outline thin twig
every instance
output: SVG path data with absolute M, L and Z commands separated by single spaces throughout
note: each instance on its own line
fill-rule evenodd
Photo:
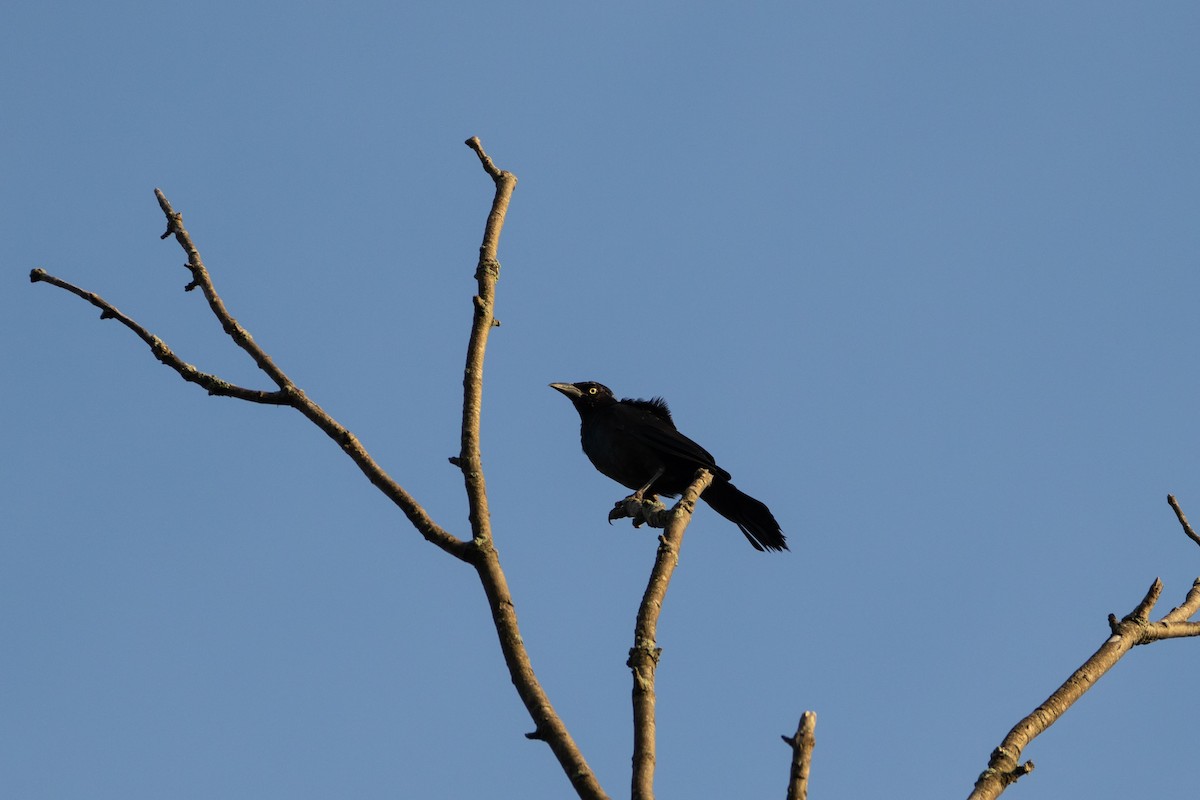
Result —
M 478 136 L 473 136 L 464 143 L 473 150 L 479 158 L 485 171 L 495 180 L 499 181 L 505 173 L 497 167 L 492 160 L 483 149 L 481 142 Z M 516 178 L 509 173 L 515 183 Z
M 188 257 L 188 263 L 184 265 L 192 273 L 192 281 L 184 288 L 188 291 L 200 287 L 212 311 L 225 331 L 237 345 L 249 354 L 257 366 L 283 390 L 287 391 L 295 386 L 250 335 L 232 316 L 217 293 L 210 276 L 201 258 L 198 250 L 184 226 L 181 214 L 175 211 L 161 190 L 156 188 L 155 195 L 167 221 L 167 230 L 160 238 L 165 239 L 173 235 Z
M 789 745 L 793 752 L 787 796 L 787 800 L 806 800 L 812 756 L 815 743 L 815 734 L 816 714 L 812 711 L 805 711 L 801 716 L 796 733 L 790 737 L 785 735 L 780 737 Z
M 1169 494 L 1168 497 L 1168 502 L 1174 511 L 1186 535 L 1196 544 L 1200 545 L 1200 536 L 1191 527 L 1180 505 L 1174 496 Z
M 633 674 L 632 696 L 634 727 L 634 743 L 632 785 L 632 800 L 652 800 L 654 794 L 653 785 L 656 762 L 655 673 L 662 649 L 657 646 L 657 624 L 671 578 L 676 567 L 684 533 L 690 521 L 697 500 L 713 479 L 713 474 L 703 469 L 698 471 L 695 479 L 684 492 L 673 510 L 673 517 L 660 537 L 654 566 L 637 615 L 633 645 L 627 663 Z
M 290 405 L 291 401 L 285 392 L 250 389 L 232 384 L 213 375 L 199 371 L 196 367 L 179 359 L 163 341 L 95 293 L 84 290 L 66 281 L 49 274 L 42 269 L 33 269 L 30 275 L 31 282 L 44 282 L 65 290 L 83 299 L 101 310 L 101 319 L 114 319 L 132 331 L 147 344 L 157 360 L 176 371 L 185 380 L 197 384 L 214 396 L 226 396 L 258 403 L 276 405 Z

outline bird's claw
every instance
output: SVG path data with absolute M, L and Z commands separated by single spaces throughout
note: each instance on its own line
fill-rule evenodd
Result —
M 618 519 L 631 518 L 634 528 L 639 528 L 643 525 L 649 524 L 653 527 L 662 527 L 654 525 L 649 515 L 662 511 L 665 507 L 658 499 L 649 500 L 633 495 L 616 502 L 608 515 L 609 524 Z

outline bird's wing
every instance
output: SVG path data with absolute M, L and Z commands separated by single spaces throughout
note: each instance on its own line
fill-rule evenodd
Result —
M 717 465 L 713 456 L 697 443 L 678 431 L 668 415 L 665 419 L 656 412 L 640 405 L 641 401 L 637 404 L 624 405 L 624 400 L 622 406 L 627 410 L 622 411 L 620 423 L 627 435 L 642 442 L 658 451 L 667 457 L 686 461 L 709 470 L 718 478 L 729 479 L 729 474 Z

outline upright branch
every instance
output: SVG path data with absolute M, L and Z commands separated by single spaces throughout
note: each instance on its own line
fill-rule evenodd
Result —
M 477 293 L 473 298 L 474 313 L 464 372 L 464 394 L 460 455 L 450 460 L 462 470 L 468 498 L 472 533 L 470 561 L 477 571 L 486 594 L 503 655 L 515 687 L 535 725 L 528 738 L 546 741 L 581 798 L 606 798 L 604 791 L 550 701 L 534 672 L 520 633 L 515 607 L 492 537 L 480 448 L 480 423 L 484 358 L 491 328 L 499 324 L 494 317 L 495 288 L 500 271 L 497 250 L 508 206 L 518 178 L 511 173 L 498 169 L 484 151 L 479 138 L 473 137 L 465 142 L 478 156 L 485 171 L 495 183 L 495 194 L 485 228 L 476 271 Z
M 657 625 L 670 581 L 677 564 L 684 533 L 690 521 L 697 500 L 714 479 L 711 472 L 701 469 L 678 501 L 660 539 L 655 562 L 637 616 L 634 635 L 634 644 L 629 653 L 627 665 L 632 670 L 633 684 L 632 693 L 634 732 L 632 787 L 632 800 L 652 800 L 654 793 L 653 784 L 656 762 L 655 682 L 656 670 L 661 651 L 657 644 Z
M 815 745 L 815 734 L 816 714 L 812 711 L 805 711 L 801 716 L 796 733 L 792 736 L 780 736 L 792 750 L 793 754 L 790 771 L 787 800 L 806 800 L 812 755 Z
M 1108 620 L 1111 634 L 1096 652 L 1078 669 L 1045 701 L 1015 726 L 991 755 L 987 769 L 977 779 L 969 800 L 989 800 L 997 797 L 1010 785 L 1034 769 L 1033 761 L 1021 762 L 1021 755 L 1027 745 L 1056 721 L 1133 647 L 1171 638 L 1200 636 L 1200 622 L 1188 621 L 1200 608 L 1200 578 L 1196 579 L 1182 604 L 1157 621 L 1151 621 L 1150 616 L 1163 590 L 1162 582 L 1156 578 L 1146 594 L 1130 613 L 1119 620 L 1110 613 Z M 1173 497 L 1169 500 L 1187 534 L 1199 543 Z
M 484 151 L 478 137 L 473 137 L 465 142 L 479 157 L 484 169 L 495 183 L 495 194 L 486 224 L 475 273 L 477 293 L 473 298 L 474 313 L 463 379 L 464 393 L 461 438 L 461 451 L 455 462 L 463 472 L 469 504 L 472 535 L 478 545 L 487 546 L 491 539 L 490 522 L 480 450 L 480 422 L 482 403 L 484 358 L 491 328 L 499 323 L 494 318 L 495 289 L 500 273 L 500 264 L 497 258 L 499 242 L 512 194 L 517 184 L 517 177 L 510 172 L 499 170 Z

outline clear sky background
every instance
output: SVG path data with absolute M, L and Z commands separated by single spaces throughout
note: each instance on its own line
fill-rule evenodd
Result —
M 1181 602 L 1200 565 L 1165 501 L 1170 491 L 1200 520 L 1197 306 L 1200 302 L 1200 5 L 1185 2 L 665 3 L 8 3 L 0 14 L 0 364 L 4 377 L 0 498 L 0 795 L 13 798 L 567 797 L 572 791 L 545 746 L 522 737 L 532 727 L 510 684 L 474 572 L 424 542 L 328 439 L 293 411 L 209 397 L 157 363 L 139 340 L 76 298 L 26 277 L 37 266 L 103 295 L 200 368 L 257 388 L 269 384 L 223 335 L 189 281 L 151 192 L 160 186 L 182 214 L 232 312 L 314 400 L 340 419 L 444 527 L 467 534 L 461 475 L 445 461 L 456 452 L 473 268 L 493 186 L 462 141 L 477 134 L 498 164 L 520 176 L 500 250 L 503 269 L 486 374 L 484 452 L 496 537 L 537 673 L 610 795 L 628 797 L 630 676 L 624 664 L 656 537 L 604 519 L 624 490 L 596 473 L 579 450 L 577 414 L 547 382 L 599 379 L 622 396 L 666 396 L 681 429 L 713 452 L 739 485 L 774 508 L 793 552 L 757 554 L 729 522 L 700 507 L 660 623 L 658 796 L 783 798 L 790 754 L 779 740 L 808 708 L 819 713 L 812 797 L 964 797 L 1000 739 L 1106 639 L 1108 613 L 1127 614 L 1157 575 L 1167 584 L 1160 613 Z M 1138 648 L 1025 754 L 1038 764 L 1009 797 L 1194 797 L 1196 639 Z

